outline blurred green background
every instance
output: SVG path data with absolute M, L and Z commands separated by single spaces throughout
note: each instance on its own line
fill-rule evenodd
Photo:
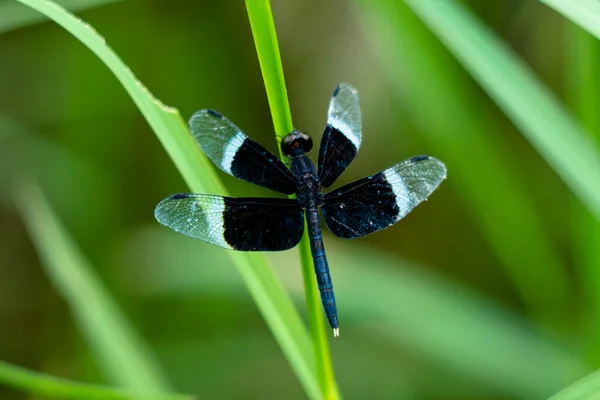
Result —
M 394 227 L 351 243 L 324 232 L 340 314 L 341 338 L 330 342 L 337 382 L 345 399 L 544 399 L 600 365 L 600 226 L 560 177 L 407 5 L 335 0 L 330 2 L 281 0 L 272 4 L 294 125 L 319 141 L 332 88 L 343 80 L 359 89 L 363 114 L 363 141 L 360 153 L 337 184 L 343 184 L 378 171 L 417 154 L 431 154 L 447 163 L 448 178 L 428 201 Z M 110 71 L 91 51 L 53 22 L 29 19 L 36 13 L 11 0 L 1 0 L 0 11 L 0 360 L 77 381 L 103 383 L 110 381 L 84 339 L 63 296 L 44 271 L 15 204 L 14 191 L 28 173 L 35 177 L 54 211 L 159 362 L 173 387 L 179 392 L 194 393 L 205 399 L 299 399 L 307 397 L 224 250 L 172 233 L 153 219 L 155 203 L 170 194 L 189 190 L 137 108 Z M 276 153 L 272 122 L 244 3 L 240 1 L 132 1 L 76 2 L 79 17 L 91 24 L 157 98 L 179 109 L 185 120 L 196 110 L 210 107 L 226 115 L 251 137 Z M 560 109 L 577 117 L 592 138 L 600 133 L 597 117 L 599 44 L 573 24 L 537 0 L 501 0 L 486 2 L 473 0 L 460 3 L 517 54 L 561 102 Z M 297 250 L 268 255 L 305 318 L 302 284 Z M 236 196 L 274 196 L 270 192 L 219 173 L 229 191 Z M 0 386 L 0 400 L 33 398 Z

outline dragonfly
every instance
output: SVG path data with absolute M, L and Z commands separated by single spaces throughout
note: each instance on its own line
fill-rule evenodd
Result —
M 196 112 L 189 121 L 190 131 L 204 154 L 220 169 L 236 178 L 288 195 L 295 195 L 295 198 L 277 198 L 255 197 L 236 198 L 205 194 L 182 193 L 169 196 L 160 202 L 155 209 L 155 218 L 162 224 L 182 234 L 228 249 L 243 251 L 281 251 L 293 248 L 302 238 L 306 222 L 315 274 L 324 311 L 335 337 L 339 336 L 338 312 L 321 232 L 319 210 L 328 229 L 337 237 L 348 239 L 358 238 L 388 228 L 403 218 L 434 191 L 446 177 L 446 166 L 438 159 L 424 155 L 412 157 L 389 168 L 331 191 L 322 192 L 333 184 L 357 155 L 362 139 L 362 119 L 357 90 L 349 84 L 343 83 L 335 87 L 329 104 L 326 125 L 321 140 L 316 171 L 307 155 L 313 147 L 312 139 L 305 133 L 295 130 L 281 140 L 281 151 L 290 161 L 290 169 L 276 156 L 242 132 L 238 127 L 218 112 L 206 109 Z

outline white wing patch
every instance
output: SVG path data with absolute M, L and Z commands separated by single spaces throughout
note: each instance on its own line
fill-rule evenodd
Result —
M 232 249 L 232 246 L 227 243 L 224 238 L 224 227 L 222 221 L 219 225 L 219 223 L 209 224 L 210 228 L 206 232 L 207 241 L 222 247 Z M 220 215 L 221 222 L 225 207 L 224 198 L 219 197 L 215 197 L 215 198 L 210 208 L 211 213 L 216 213 Z
M 235 156 L 240 147 L 242 146 L 246 138 L 246 135 L 240 131 L 231 138 L 225 147 L 223 153 L 223 157 L 220 163 L 221 168 L 226 172 L 232 174 L 231 167 Z
M 416 205 L 412 193 L 404 181 L 404 178 L 393 168 L 384 171 L 384 176 L 390 185 L 393 192 L 396 197 L 396 201 L 399 211 L 397 219 L 401 219 L 409 213 Z
M 339 118 L 332 116 L 336 114 L 333 114 L 330 109 L 330 117 L 328 122 L 336 129 L 342 133 L 347 139 L 351 141 L 357 150 L 358 150 L 360 146 L 361 140 L 360 132 L 356 132 L 354 128 Z
M 218 196 L 186 194 L 175 195 L 161 201 L 157 206 L 155 212 L 156 219 L 162 224 L 169 227 L 178 232 L 197 239 L 203 240 L 209 243 L 228 249 L 232 249 L 231 245 L 225 241 L 224 235 L 223 216 L 225 208 L 225 198 Z
M 328 117 L 327 122 L 342 133 L 347 139 L 351 141 L 358 152 L 361 142 L 361 138 L 362 121 L 357 90 L 349 84 L 341 83 L 335 89 L 329 104 L 328 111 Z

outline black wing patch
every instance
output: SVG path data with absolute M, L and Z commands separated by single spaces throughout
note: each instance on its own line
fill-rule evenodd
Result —
M 279 251 L 294 247 L 301 239 L 304 227 L 303 212 L 296 200 L 269 198 L 235 198 L 196 194 L 175 194 L 161 201 L 155 209 L 155 218 L 162 224 L 180 233 L 224 248 L 243 251 Z
M 320 144 L 318 164 L 318 177 L 320 184 L 324 187 L 329 187 L 342 173 L 348 166 L 357 154 L 361 141 L 362 122 L 357 90 L 350 85 L 342 83 L 334 89 L 329 106 L 327 122 Z
M 405 216 L 432 193 L 446 177 L 446 166 L 440 161 L 430 156 L 416 156 L 378 173 L 349 184 L 325 194 L 322 212 L 326 225 L 333 234 L 342 238 L 357 238 L 386 228 L 397 222 Z
M 286 166 L 274 155 L 262 146 L 248 138 L 245 134 L 230 121 L 214 110 L 200 110 L 191 117 L 189 124 L 192 134 L 201 149 L 212 161 L 218 167 L 229 174 L 239 179 L 265 187 L 286 194 L 294 194 L 298 188 L 298 181 Z

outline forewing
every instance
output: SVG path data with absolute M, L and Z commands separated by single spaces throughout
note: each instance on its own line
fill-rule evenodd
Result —
M 196 194 L 175 194 L 161 201 L 155 209 L 155 218 L 162 224 L 180 233 L 224 248 L 245 251 L 275 251 L 284 250 L 294 247 L 300 240 L 304 229 L 303 212 L 296 200 L 268 198 L 235 198 Z
M 440 160 L 427 156 L 417 156 L 402 162 L 390 168 L 373 175 L 347 185 L 325 194 L 322 212 L 326 225 L 332 233 L 341 238 L 357 238 L 386 228 L 397 222 L 405 216 L 432 193 L 446 177 L 446 167 Z
M 342 173 L 348 166 L 357 154 L 361 141 L 362 122 L 357 90 L 349 84 L 342 83 L 334 89 L 329 105 L 327 123 L 320 144 L 318 164 L 318 175 L 319 181 L 323 187 L 329 187 Z
M 289 194 L 296 193 L 298 186 L 298 181 L 286 166 L 274 155 L 262 146 L 249 138 L 229 120 L 214 110 L 200 110 L 191 117 L 189 124 L 192 135 L 204 153 L 222 170 L 235 177 L 282 193 Z

